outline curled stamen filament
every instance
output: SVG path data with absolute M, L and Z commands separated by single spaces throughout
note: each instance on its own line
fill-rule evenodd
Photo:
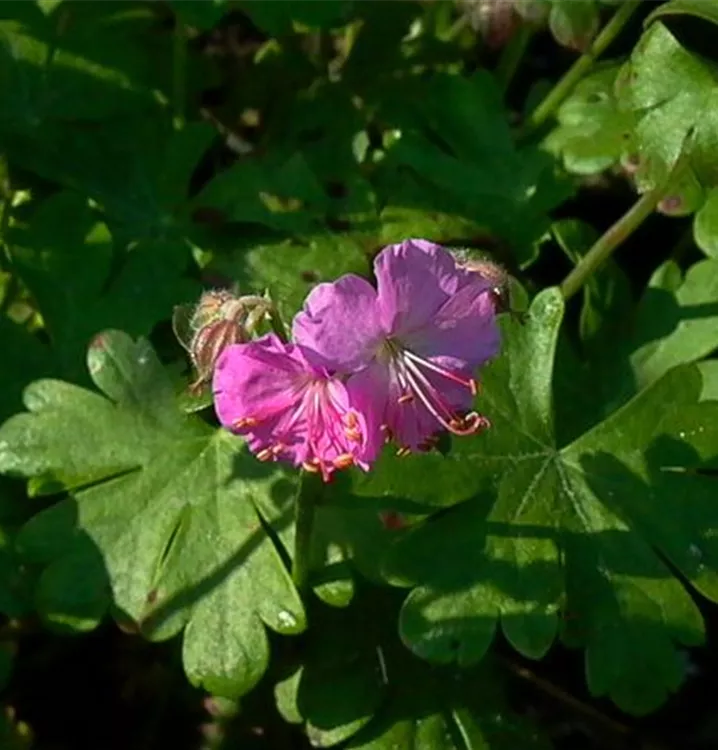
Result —
M 441 395 L 419 368 L 416 363 L 427 365 L 427 361 L 412 355 L 402 361 L 404 377 L 411 387 L 412 392 L 417 396 L 422 403 L 444 428 L 456 435 L 463 436 L 475 433 L 480 428 L 478 414 L 475 418 L 461 417 L 445 402 Z M 452 381 L 460 383 L 475 393 L 475 380 L 462 378 L 455 374 L 437 367 L 433 363 L 429 369 L 440 373 Z M 405 356 L 410 353 L 404 352 Z

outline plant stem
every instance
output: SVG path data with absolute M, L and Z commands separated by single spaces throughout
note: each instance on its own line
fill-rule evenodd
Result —
M 521 135 L 525 136 L 533 132 L 551 117 L 580 80 L 586 75 L 600 56 L 620 32 L 638 6 L 639 0 L 625 0 L 594 40 L 587 51 L 579 58 L 556 84 L 547 95 L 528 117 Z
M 186 100 L 187 56 L 187 42 L 186 29 L 179 18 L 175 16 L 175 25 L 173 33 L 172 66 L 173 94 L 173 125 L 176 130 L 181 130 L 185 124 Z
M 560 286 L 564 299 L 568 299 L 580 290 L 585 283 L 610 256 L 618 246 L 624 242 L 642 223 L 654 210 L 664 195 L 668 179 L 655 188 L 643 194 L 624 215 L 599 238 L 564 280 Z
M 518 28 L 508 43 L 504 48 L 500 57 L 496 71 L 496 77 L 503 92 L 506 93 L 516 73 L 530 41 L 533 35 L 534 28 L 529 23 L 523 23 Z
M 323 491 L 322 478 L 320 474 L 303 471 L 300 478 L 300 485 L 295 500 L 295 529 L 294 552 L 292 564 L 292 579 L 297 589 L 301 592 L 306 588 L 310 573 L 312 538 L 312 532 L 316 505 L 320 499 Z

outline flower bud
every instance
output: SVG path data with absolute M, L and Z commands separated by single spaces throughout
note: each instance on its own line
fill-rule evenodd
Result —
M 190 306 L 179 306 L 175 308 L 173 316 L 173 327 L 176 337 L 188 352 L 197 376 L 190 388 L 194 393 L 199 392 L 211 379 L 216 361 L 226 345 L 248 342 L 259 324 L 271 308 L 271 301 L 263 297 L 254 295 L 236 296 L 227 290 L 211 290 L 203 293 L 194 309 Z
M 492 296 L 496 313 L 508 312 L 511 310 L 510 287 L 510 277 L 506 270 L 501 266 L 487 259 L 475 259 L 464 257 L 457 260 L 458 267 L 478 274 L 492 284 Z
M 464 6 L 466 15 L 473 28 L 479 32 L 491 49 L 500 49 L 511 39 L 521 22 L 521 18 L 515 11 L 511 0 L 463 0 L 462 5 Z

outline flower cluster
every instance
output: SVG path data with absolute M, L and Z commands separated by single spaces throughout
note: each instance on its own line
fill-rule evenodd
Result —
M 272 334 L 251 342 L 228 345 L 217 359 L 213 381 L 215 407 L 221 423 L 234 432 L 247 437 L 250 448 L 260 460 L 285 460 L 321 474 L 327 481 L 334 470 L 356 465 L 367 470 L 387 440 L 396 441 L 400 454 L 431 448 L 438 432 L 447 430 L 457 435 L 473 434 L 488 426 L 487 419 L 470 409 L 477 391 L 474 370 L 498 352 L 499 336 L 495 318 L 495 279 L 460 266 L 446 249 L 424 240 L 414 239 L 384 248 L 375 259 L 376 288 L 357 275 L 346 275 L 331 283 L 318 284 L 308 295 L 303 308 L 294 319 L 291 344 Z

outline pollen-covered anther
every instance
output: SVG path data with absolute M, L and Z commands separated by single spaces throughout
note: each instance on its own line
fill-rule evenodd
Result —
M 346 428 L 345 433 L 346 437 L 353 442 L 361 442 L 362 438 L 362 434 L 360 430 L 356 428 L 350 428 L 352 429 Z
M 276 443 L 269 449 L 274 457 L 277 457 L 286 450 L 286 445 L 282 443 Z
M 259 461 L 267 461 L 271 459 L 274 455 L 272 447 L 268 447 L 259 451 L 256 456 Z
M 475 434 L 488 428 L 490 424 L 489 420 L 476 412 L 472 412 L 462 417 L 455 417 L 449 421 L 448 426 L 453 433 L 459 435 L 466 435 Z
M 411 450 L 410 448 L 405 446 L 406 447 L 401 447 L 397 450 L 396 455 L 399 457 L 403 457 L 407 456 L 411 454 Z
M 232 423 L 231 428 L 237 430 L 251 428 L 255 427 L 259 424 L 259 420 L 253 417 L 244 417 L 239 419 Z
M 414 395 L 411 393 L 406 393 L 398 398 L 397 403 L 400 405 L 413 403 L 414 399 Z
M 337 456 L 333 461 L 334 468 L 341 469 L 347 468 L 353 465 L 354 461 L 354 456 L 349 453 L 344 453 Z
M 302 469 L 310 473 L 317 473 L 320 471 L 320 467 L 316 460 L 306 461 L 302 464 Z

